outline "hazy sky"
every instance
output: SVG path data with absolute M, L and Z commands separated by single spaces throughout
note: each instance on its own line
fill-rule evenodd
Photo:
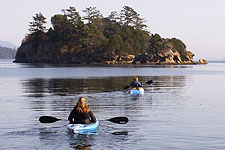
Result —
M 131 7 L 144 18 L 148 21 L 145 23 L 149 26 L 148 30 L 152 33 L 158 33 L 165 38 L 171 38 L 175 37 L 181 39 L 186 45 L 188 50 L 192 51 L 195 55 L 195 59 L 203 58 L 208 59 L 225 59 L 225 0 L 110 0 L 39 0 L 35 1 L 29 0 L 0 0 L 0 40 L 10 42 L 18 46 L 20 46 L 22 40 L 28 32 L 29 24 L 35 14 L 41 12 L 47 19 L 47 29 L 51 26 L 50 20 L 53 15 L 62 13 L 61 9 L 69 8 L 69 6 L 74 6 L 80 13 L 82 17 L 83 15 L 82 11 L 87 7 L 97 7 L 106 18 L 113 10 L 119 12 L 125 4 L 126 5 Z

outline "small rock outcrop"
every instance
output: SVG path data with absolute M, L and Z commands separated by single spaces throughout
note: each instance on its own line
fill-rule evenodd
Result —
M 168 49 L 161 52 L 158 54 L 151 54 L 143 53 L 139 55 L 136 55 L 134 59 L 133 64 L 193 64 L 193 58 L 194 54 L 192 52 L 188 51 L 186 57 L 183 57 L 183 61 L 181 55 L 180 56 L 179 52 L 171 50 L 172 49 Z
M 199 62 L 197 63 L 202 64 L 207 64 L 207 61 L 204 59 L 199 59 Z

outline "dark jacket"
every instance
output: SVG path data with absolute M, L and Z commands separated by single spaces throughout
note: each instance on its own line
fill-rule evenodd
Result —
M 81 113 L 77 112 L 77 107 L 75 106 L 72 111 L 71 111 L 69 116 L 68 119 L 70 122 L 70 123 L 75 124 L 86 124 L 95 123 L 96 121 L 96 119 L 93 113 L 92 112 L 91 110 L 90 112 L 86 114 L 87 113 Z M 72 118 L 74 118 L 74 122 L 73 123 Z
M 132 81 L 130 85 L 132 87 L 143 87 L 143 85 L 138 81 Z

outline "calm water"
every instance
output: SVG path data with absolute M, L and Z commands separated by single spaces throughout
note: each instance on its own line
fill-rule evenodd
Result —
M 225 78 L 225 63 L 219 63 L 213 62 L 206 65 L 172 66 L 133 66 L 133 65 L 121 66 L 54 66 L 43 64 L 39 65 L 25 64 L 13 64 L 11 60 L 0 60 L 0 149 L 20 149 L 24 150 L 37 149 L 63 149 L 130 149 L 139 149 L 146 150 L 150 149 L 183 150 L 212 150 L 225 149 L 225 94 L 224 90 Z M 67 117 L 76 102 L 80 96 L 85 97 L 93 112 L 100 122 L 100 126 L 97 135 L 81 135 L 71 134 L 66 131 Z M 141 97 L 133 97 L 123 90 L 123 86 L 128 85 L 132 78 L 137 75 L 143 83 L 149 80 L 154 80 L 153 85 L 145 85 L 145 94 Z M 64 120 L 49 124 L 42 124 L 38 121 L 39 117 L 45 115 L 50 115 Z M 117 116 L 127 116 L 130 121 L 126 124 L 116 124 L 103 120 Z M 113 132 L 122 132 L 124 131 L 129 133 L 126 135 L 114 135 Z

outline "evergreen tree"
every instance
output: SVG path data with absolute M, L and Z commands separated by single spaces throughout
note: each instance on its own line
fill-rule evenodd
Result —
M 163 50 L 167 48 L 167 41 L 165 39 L 161 38 L 161 37 L 160 35 L 156 33 L 157 34 L 152 34 L 149 42 L 150 43 L 148 53 L 152 53 L 155 54 L 159 53 Z
M 134 16 L 134 28 L 138 30 L 143 30 L 148 27 L 146 26 L 148 25 L 146 25 L 143 23 L 147 21 L 143 20 L 145 19 L 143 18 L 138 17 L 141 15 L 137 14 L 138 15 Z
M 53 29 L 57 32 L 62 31 L 66 29 L 70 26 L 71 26 L 71 24 L 67 18 L 66 16 L 59 14 L 55 15 L 51 18 L 51 23 L 53 27 Z
M 128 6 L 124 6 L 123 9 L 123 11 L 122 9 L 120 14 L 121 22 L 124 26 L 128 26 L 128 25 L 132 26 L 134 22 L 134 16 L 138 15 L 137 14 L 135 10 L 134 12 L 134 8 L 133 10 L 132 8 Z
M 111 52 L 116 54 L 120 54 L 121 48 L 122 50 L 123 40 L 120 35 L 116 34 L 112 34 L 114 35 L 111 35 L 110 39 L 109 37 L 108 47 Z
M 104 36 L 100 30 L 93 24 L 88 24 L 85 28 L 82 43 L 83 41 L 83 43 L 88 50 L 88 53 L 91 53 L 95 51 L 103 50 L 105 48 L 106 40 Z
M 117 12 L 116 11 L 112 11 L 108 17 L 106 18 L 113 22 L 115 22 L 119 21 L 120 18 Z
M 88 23 L 94 23 L 94 21 L 99 19 L 103 17 L 103 16 L 100 12 L 96 7 L 89 7 L 84 10 L 82 11 L 87 14 L 86 15 L 86 16 L 83 17 L 83 19 L 88 21 Z
M 69 9 L 62 9 L 62 11 L 69 21 L 76 27 L 77 27 L 81 24 L 82 24 L 81 16 L 79 15 L 79 11 L 78 13 L 75 7 L 69 7 Z
M 121 23 L 125 26 L 131 26 L 135 28 L 135 29 L 142 30 L 148 26 L 143 23 L 145 22 L 144 18 L 140 18 L 140 14 L 139 14 L 132 8 L 128 6 L 124 6 L 123 9 L 120 14 L 120 19 L 121 19 L 120 23 Z
M 67 18 L 66 16 L 58 14 L 59 15 L 54 15 L 51 19 L 51 21 L 53 28 L 55 32 L 53 33 L 55 33 L 53 38 L 57 40 L 61 40 L 60 39 L 64 41 L 64 40 L 68 40 L 72 37 L 71 34 L 74 27 L 73 26 Z
M 35 21 L 29 22 L 29 27 L 30 25 L 29 31 L 32 33 L 37 32 L 39 31 L 44 32 L 46 31 L 46 27 L 43 25 L 47 23 L 46 20 L 46 19 L 42 14 L 41 12 L 38 13 L 34 15 L 36 16 L 33 16 L 33 20 Z

